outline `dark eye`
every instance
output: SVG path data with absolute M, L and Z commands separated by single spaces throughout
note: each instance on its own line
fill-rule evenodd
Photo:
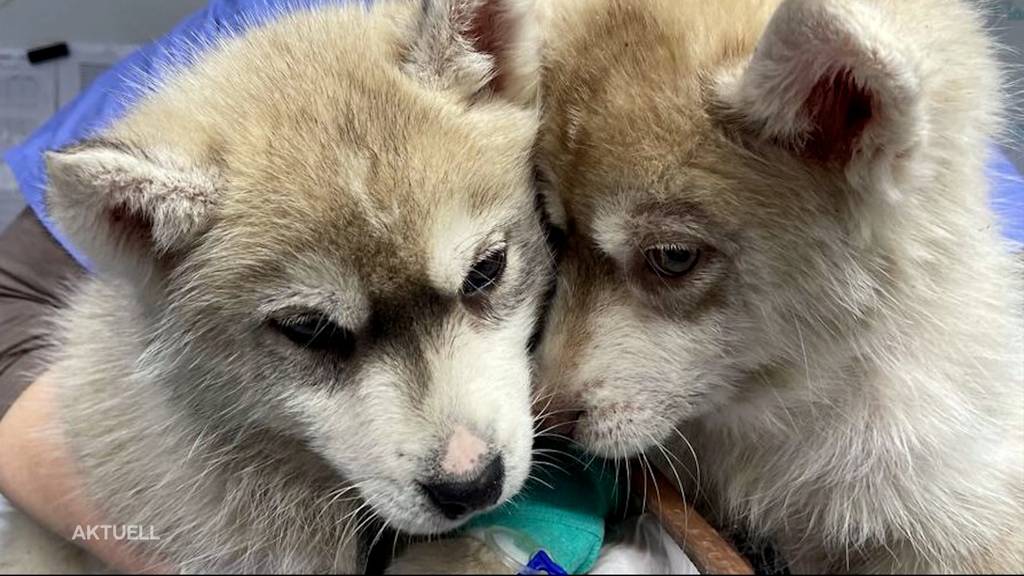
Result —
M 493 288 L 502 276 L 506 266 L 506 247 L 502 246 L 491 251 L 475 263 L 462 284 L 461 291 L 462 295 L 473 295 L 487 292 Z
M 677 278 L 686 275 L 694 269 L 700 258 L 700 253 L 699 249 L 693 249 L 680 246 L 660 246 L 645 250 L 644 255 L 649 268 L 660 277 Z
M 279 320 L 275 319 L 271 321 L 272 327 L 300 347 L 312 350 L 324 351 L 344 358 L 350 356 L 355 346 L 355 338 L 352 332 L 338 325 L 326 316 L 319 314 L 307 314 Z

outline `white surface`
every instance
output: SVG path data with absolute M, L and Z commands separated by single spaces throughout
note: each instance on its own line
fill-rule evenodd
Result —
M 650 515 L 644 515 L 627 521 L 626 525 L 620 535 L 610 537 L 601 549 L 599 557 L 589 574 L 593 575 L 628 574 L 632 575 L 681 574 L 700 574 L 695 566 L 654 517 Z
M 74 98 L 82 79 L 89 80 L 95 71 L 94 62 L 104 63 L 116 59 L 126 45 L 138 45 L 161 36 L 188 14 L 206 5 L 207 0 L 0 0 L 0 152 L 18 142 L 56 111 L 57 106 Z M 0 230 L 25 206 L 4 163 L 0 171 Z M 61 41 L 68 42 L 72 49 L 72 59 L 28 67 L 24 55 L 26 49 Z

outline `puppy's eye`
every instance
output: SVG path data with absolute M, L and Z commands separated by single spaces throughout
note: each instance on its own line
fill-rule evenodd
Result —
M 644 256 L 649 268 L 660 277 L 677 278 L 688 274 L 693 271 L 700 259 L 701 254 L 699 249 L 680 246 L 658 246 L 644 250 Z
M 307 349 L 329 352 L 343 358 L 350 356 L 355 346 L 355 335 L 350 331 L 341 327 L 324 315 L 318 314 L 308 314 L 280 320 L 276 319 L 271 320 L 271 326 L 298 346 Z
M 488 292 L 495 286 L 500 279 L 506 267 L 507 247 L 503 245 L 492 250 L 475 263 L 463 282 L 460 290 L 463 295 L 469 296 Z

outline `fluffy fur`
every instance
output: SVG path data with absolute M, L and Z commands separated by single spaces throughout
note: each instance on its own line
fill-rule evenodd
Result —
M 362 568 L 366 544 L 386 526 L 424 535 L 453 528 L 466 518 L 449 519 L 431 503 L 420 484 L 444 479 L 439 462 L 455 429 L 470 430 L 505 467 L 499 503 L 517 491 L 528 474 L 532 434 L 528 346 L 549 275 L 549 257 L 535 207 L 530 160 L 538 117 L 534 104 L 536 61 L 530 6 L 518 0 L 382 2 L 370 9 L 329 6 L 289 13 L 211 46 L 189 66 L 170 73 L 120 122 L 94 139 L 48 157 L 50 215 L 97 266 L 98 276 L 77 290 L 60 322 L 60 351 L 51 372 L 60 390 L 63 429 L 85 481 L 84 496 L 97 504 L 110 524 L 148 526 L 160 540 L 138 544 L 136 553 L 190 572 L 352 572 Z M 354 349 L 350 356 L 299 347 L 275 328 L 310 312 L 352 334 Z M 507 250 L 505 273 L 484 294 L 462 291 L 469 269 L 496 246 Z
M 952 0 L 567 0 L 551 5 L 542 73 L 545 105 L 540 157 L 568 234 L 558 293 L 540 355 L 542 396 L 553 395 L 578 441 L 597 454 L 622 458 L 644 452 L 664 459 L 707 497 L 723 526 L 740 526 L 778 546 L 795 569 L 831 572 L 1018 572 L 1024 569 L 1024 399 L 1020 275 L 988 203 L 985 160 L 1001 123 L 1000 73 L 979 15 L 968 3 Z M 681 277 L 665 277 L 650 266 L 659 248 L 698 252 L 697 266 Z

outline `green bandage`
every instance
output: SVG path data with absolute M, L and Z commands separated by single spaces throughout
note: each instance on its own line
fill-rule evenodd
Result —
M 527 542 L 546 551 L 558 565 L 571 574 L 585 574 L 596 561 L 605 536 L 605 519 L 618 503 L 613 475 L 604 473 L 602 465 L 584 467 L 575 455 L 558 460 L 557 465 L 566 472 L 549 467 L 534 471 L 535 478 L 528 482 L 522 492 L 502 507 L 474 519 L 467 525 L 466 530 L 472 533 L 485 534 L 494 529 L 509 531 L 519 535 L 518 542 Z M 528 558 L 537 550 L 523 550 Z

